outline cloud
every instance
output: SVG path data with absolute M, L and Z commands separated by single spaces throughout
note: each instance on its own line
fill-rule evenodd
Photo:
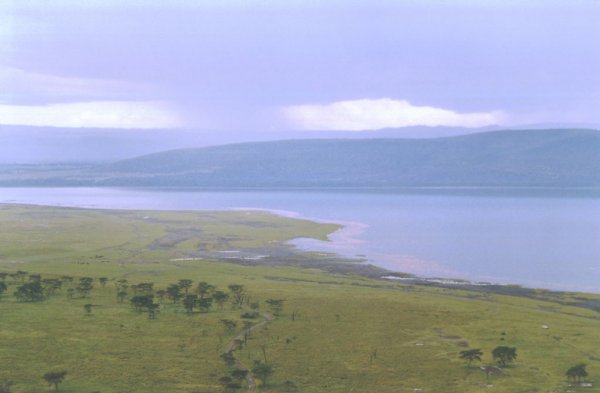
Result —
M 0 66 L 0 85 L 2 89 L 0 93 L 0 102 L 12 104 L 19 103 L 23 104 L 40 103 L 47 103 L 66 100 L 81 101 L 129 100 L 151 95 L 151 87 L 120 80 L 68 77 L 47 74 L 28 71 L 12 67 Z
M 144 129 L 163 128 L 178 128 L 183 126 L 183 122 L 179 114 L 166 103 L 154 101 L 96 101 L 92 102 L 68 103 L 39 106 L 13 105 L 0 105 L 0 124 L 7 125 L 49 126 L 54 127 L 90 128 L 140 128 Z
M 283 115 L 293 128 L 305 130 L 338 130 L 355 131 L 372 130 L 393 127 L 420 126 L 440 126 L 477 127 L 501 124 L 505 118 L 505 114 L 500 111 L 465 113 L 461 113 L 446 109 L 427 106 L 415 106 L 404 100 L 395 100 L 387 98 L 380 99 L 368 99 L 340 101 L 322 105 L 304 105 L 290 106 L 283 109 Z
M 182 116 L 164 101 L 151 99 L 154 94 L 152 86 L 120 80 L 70 77 L 34 72 L 7 66 L 0 66 L 0 124 L 81 128 L 178 128 L 183 126 Z

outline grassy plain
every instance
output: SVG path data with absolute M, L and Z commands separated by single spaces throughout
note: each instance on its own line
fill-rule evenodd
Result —
M 41 376 L 48 371 L 66 370 L 68 374 L 58 391 L 115 393 L 120 392 L 224 392 L 219 379 L 232 371 L 220 357 L 227 342 L 241 330 L 243 311 L 227 305 L 221 310 L 214 306 L 209 313 L 186 314 L 183 307 L 164 299 L 158 317 L 151 321 L 145 313 L 136 313 L 127 301 L 117 302 L 115 282 L 126 278 L 130 283 L 153 282 L 157 290 L 183 279 L 207 282 L 226 292 L 229 284 L 245 285 L 251 302 L 260 302 L 260 310 L 268 312 L 265 299 L 285 299 L 282 315 L 252 333 L 246 346 L 235 351 L 236 357 L 247 364 L 266 358 L 275 371 L 259 392 L 501 392 L 600 392 L 600 311 L 584 304 L 598 304 L 600 295 L 536 292 L 534 296 L 517 296 L 376 280 L 356 274 L 332 274 L 317 268 L 333 262 L 317 255 L 296 251 L 284 241 L 297 237 L 325 238 L 337 226 L 281 217 L 262 212 L 167 212 L 91 210 L 7 205 L 0 205 L 0 272 L 13 273 L 20 270 L 54 279 L 65 275 L 95 277 L 95 286 L 88 298 L 67 297 L 66 286 L 43 302 L 18 302 L 12 294 L 21 281 L 7 277 L 8 289 L 0 299 L 0 381 L 13 380 L 13 392 L 43 392 L 51 390 Z M 500 344 L 519 348 L 516 362 L 503 370 L 504 375 L 487 377 L 478 366 L 492 364 L 491 350 Z M 564 375 L 567 367 L 586 362 L 592 387 L 569 386 Z M 468 367 L 458 357 L 459 350 L 482 348 L 484 361 Z M 238 320 L 238 328 L 227 333 L 220 320 Z M 100 276 L 110 279 L 104 288 L 97 282 Z M 85 312 L 83 304 L 94 304 L 91 314 Z M 298 260 L 305 268 L 294 266 Z

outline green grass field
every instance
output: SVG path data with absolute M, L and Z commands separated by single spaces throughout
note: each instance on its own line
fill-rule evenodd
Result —
M 18 301 L 13 294 L 18 287 L 29 281 L 29 277 L 6 276 L 8 288 L 0 298 L 0 381 L 13 381 L 12 392 L 44 392 L 53 390 L 42 377 L 47 371 L 68 371 L 58 391 L 74 393 L 161 392 L 246 392 L 244 380 L 241 389 L 227 388 L 219 380 L 233 371 L 220 356 L 228 342 L 242 330 L 244 310 L 227 303 L 222 310 L 215 306 L 205 313 L 186 313 L 182 305 L 163 298 L 156 320 L 135 311 L 128 300 L 134 295 L 130 287 L 122 304 L 117 298 L 117 280 L 126 279 L 130 285 L 152 281 L 156 292 L 182 279 L 207 282 L 226 293 L 230 284 L 244 285 L 248 293 L 244 308 L 258 302 L 260 311 L 271 314 L 266 299 L 285 299 L 281 315 L 251 333 L 246 344 L 234 351 L 235 357 L 250 367 L 255 360 L 267 361 L 274 369 L 266 384 L 259 384 L 258 392 L 539 392 L 600 392 L 600 311 L 585 304 L 598 304 L 599 295 L 537 291 L 535 296 L 517 296 L 375 280 L 356 274 L 331 274 L 318 268 L 333 259 L 295 250 L 284 241 L 297 237 L 324 238 L 338 226 L 280 217 L 259 211 L 209 212 L 165 212 L 96 210 L 0 205 L 0 273 L 23 271 L 46 278 L 74 277 L 73 283 L 65 282 L 55 294 L 40 302 Z M 486 376 L 479 366 L 494 364 L 491 349 L 501 345 L 517 347 L 518 358 L 499 375 Z M 576 363 L 586 363 L 592 387 L 570 386 L 564 372 Z M 87 297 L 69 296 L 68 287 L 74 287 L 80 277 L 94 277 L 94 287 Z M 483 361 L 468 367 L 457 356 L 461 350 L 476 348 L 483 350 Z M 223 327 L 222 319 L 237 321 L 237 327 L 229 332 Z M 99 277 L 109 278 L 105 286 L 99 285 Z M 91 313 L 86 312 L 84 304 L 93 304 Z M 260 317 L 250 320 L 253 324 L 263 321 Z

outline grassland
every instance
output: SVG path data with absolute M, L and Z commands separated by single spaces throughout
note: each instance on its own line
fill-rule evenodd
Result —
M 68 374 L 58 391 L 74 392 L 221 392 L 226 390 L 218 380 L 232 371 L 221 356 L 228 342 L 241 331 L 243 310 L 228 304 L 221 310 L 216 306 L 206 313 L 187 314 L 182 306 L 167 299 L 160 301 L 160 312 L 154 320 L 117 299 L 116 281 L 126 278 L 130 284 L 153 281 L 156 290 L 185 279 L 207 282 L 226 292 L 230 284 L 241 284 L 247 289 L 248 303 L 259 303 L 261 312 L 272 314 L 264 300 L 285 299 L 281 315 L 252 332 L 246 345 L 234 351 L 236 358 L 247 364 L 266 359 L 275 371 L 259 392 L 499 392 L 600 392 L 600 312 L 592 306 L 600 300 L 599 295 L 527 291 L 524 296 L 383 281 L 352 273 L 336 274 L 325 272 L 323 266 L 337 263 L 332 258 L 296 251 L 284 241 L 297 237 L 325 238 L 337 226 L 281 217 L 261 212 L 172 212 L 108 211 L 5 205 L 0 206 L 0 272 L 13 273 L 21 270 L 47 278 L 67 276 L 95 278 L 94 288 L 86 298 L 67 296 L 67 285 L 42 302 L 21 302 L 11 295 L 22 282 L 18 277 L 7 276 L 8 289 L 0 299 L 0 381 L 14 380 L 13 391 L 34 393 L 51 390 L 41 376 L 47 371 L 66 370 Z M 500 375 L 486 376 L 478 366 L 492 364 L 491 350 L 499 344 L 518 348 L 518 359 Z M 564 375 L 567 367 L 586 362 L 592 387 L 569 386 Z M 468 367 L 458 357 L 458 351 L 474 348 L 484 350 L 483 362 Z M 223 326 L 221 319 L 238 321 L 238 327 L 228 332 Z M 84 311 L 84 304 L 94 304 L 91 314 Z M 109 279 L 104 287 L 97 282 L 101 276 Z

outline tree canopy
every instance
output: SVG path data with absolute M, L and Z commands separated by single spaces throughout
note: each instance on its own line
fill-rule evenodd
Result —
M 492 352 L 493 359 L 497 361 L 501 366 L 505 366 L 509 363 L 514 361 L 517 357 L 517 347 L 497 346 Z
M 469 366 L 470 366 L 473 361 L 481 361 L 482 359 L 483 352 L 479 349 L 470 349 L 472 350 L 468 350 L 460 351 L 459 356 L 462 359 L 466 361 Z
M 566 376 L 567 376 L 569 380 L 577 381 L 578 382 L 584 378 L 589 375 L 588 374 L 586 368 L 586 364 L 581 363 L 569 368 L 566 372 Z
M 273 367 L 269 364 L 260 361 L 256 361 L 253 368 L 252 367 L 252 371 L 256 376 L 262 380 L 264 386 L 265 384 L 266 386 L 268 377 L 273 373 Z
M 21 301 L 33 302 L 40 301 L 44 300 L 45 297 L 43 288 L 40 281 L 32 281 L 22 285 L 18 287 L 14 294 L 17 299 Z
M 66 371 L 57 371 L 55 372 L 49 372 L 43 375 L 43 379 L 51 385 L 54 385 L 56 391 L 57 389 L 58 391 L 58 385 L 63 382 L 64 378 L 66 377 L 67 373 Z

